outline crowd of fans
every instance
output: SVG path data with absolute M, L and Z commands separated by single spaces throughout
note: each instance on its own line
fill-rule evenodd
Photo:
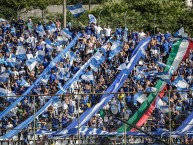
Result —
M 99 102 L 102 95 L 88 93 L 103 93 L 110 85 L 119 73 L 118 67 L 128 59 L 129 60 L 136 45 L 143 39 L 151 34 L 140 31 L 127 31 L 119 25 L 116 30 L 112 30 L 109 25 L 102 28 L 100 25 L 90 24 L 84 28 L 77 28 L 68 23 L 67 28 L 72 33 L 72 38 L 65 39 L 65 44 L 57 45 L 58 37 L 62 37 L 61 32 L 61 24 L 59 20 L 51 21 L 46 25 L 43 25 L 46 35 L 41 35 L 35 30 L 41 23 L 34 24 L 29 18 L 26 22 L 20 17 L 17 21 L 13 20 L 0 23 L 0 73 L 7 71 L 10 73 L 8 82 L 0 82 L 0 87 L 17 95 L 22 95 L 29 86 L 25 86 L 21 85 L 21 80 L 24 79 L 31 85 L 49 64 L 69 43 L 76 36 L 79 31 L 83 32 L 83 35 L 71 50 L 76 55 L 75 59 L 71 65 L 69 55 L 64 56 L 49 73 L 49 79 L 45 84 L 42 80 L 29 94 L 35 95 L 35 105 L 33 96 L 28 96 L 12 109 L 11 112 L 0 120 L 1 136 L 24 121 L 36 111 L 40 109 L 59 89 L 58 84 L 64 85 L 96 51 L 100 51 L 101 46 L 106 45 L 106 57 L 105 62 L 100 65 L 97 72 L 93 71 L 94 79 L 94 83 L 81 79 L 75 82 L 72 87 L 67 90 L 65 95 L 60 98 L 61 105 L 59 107 L 52 105 L 42 114 L 35 121 L 35 127 L 39 129 L 46 129 L 54 131 L 64 129 L 80 114 Z M 138 64 L 129 76 L 119 91 L 122 94 L 116 94 L 112 100 L 97 114 L 93 116 L 87 126 L 99 128 L 110 132 L 116 130 L 122 123 L 113 118 L 109 113 L 109 107 L 112 103 L 118 105 L 121 118 L 130 117 L 136 112 L 140 105 L 133 97 L 136 92 L 147 92 L 148 88 L 155 86 L 157 78 L 142 75 L 146 72 L 163 72 L 163 68 L 156 63 L 158 61 L 165 63 L 170 53 L 174 41 L 170 33 L 166 32 L 165 34 L 159 33 L 153 37 L 146 51 L 146 57 L 140 60 Z M 171 107 L 172 129 L 175 130 L 189 114 L 192 110 L 192 93 L 187 91 L 187 99 L 184 99 L 179 92 L 173 92 L 169 98 L 169 94 L 165 93 L 163 100 L 167 106 L 170 100 Z M 173 73 L 172 81 L 180 74 L 192 88 L 193 86 L 192 76 L 193 60 L 193 51 L 191 50 L 188 58 L 184 61 L 180 63 L 178 70 Z M 159 128 L 164 128 L 169 129 L 169 114 L 158 107 L 157 107 L 151 117 L 150 127 L 152 132 Z M 39 61 L 33 70 L 29 70 L 26 64 L 27 58 L 21 59 L 17 57 L 16 53 L 19 45 L 26 49 L 26 55 L 31 54 L 34 58 L 38 50 L 45 51 L 44 62 Z M 112 36 L 113 41 L 118 39 L 123 42 L 122 49 L 115 57 L 110 60 L 109 56 L 112 44 L 111 42 L 104 43 Z M 0 97 L 0 111 L 5 110 L 16 98 L 10 97 Z M 34 122 L 29 125 L 28 129 L 23 130 L 18 136 L 22 134 L 27 137 L 33 127 Z M 8 59 L 13 57 L 16 56 L 16 62 L 15 66 L 11 66 L 4 62 Z M 56 24 L 56 31 L 50 33 L 47 29 L 47 25 Z M 45 39 L 51 40 L 53 49 L 49 49 Z M 60 73 L 61 69 L 65 69 L 65 75 L 61 79 Z M 84 71 L 92 71 L 91 66 Z M 147 122 L 142 128 L 147 129 Z M 172 87 L 172 90 L 176 90 L 176 87 Z M 77 95 L 79 94 L 86 94 L 84 95 Z

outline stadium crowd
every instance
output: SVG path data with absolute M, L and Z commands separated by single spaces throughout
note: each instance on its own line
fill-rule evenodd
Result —
M 36 30 L 41 23 L 34 24 L 30 18 L 26 22 L 20 17 L 17 21 L 13 20 L 0 23 L 0 73 L 9 72 L 9 80 L 0 82 L 0 88 L 7 91 L 13 95 L 22 95 L 25 91 L 36 79 L 56 56 L 69 44 L 72 39 L 76 37 L 78 32 L 83 32 L 83 36 L 79 38 L 77 44 L 70 50 L 77 56 L 72 63 L 69 54 L 63 57 L 49 73 L 49 78 L 46 82 L 42 81 L 30 92 L 31 96 L 26 97 L 4 117 L 0 121 L 0 133 L 2 136 L 28 118 L 33 115 L 34 111 L 38 111 L 60 88 L 58 84 L 62 86 L 66 83 L 95 52 L 100 51 L 101 46 L 106 45 L 106 57 L 105 62 L 100 65 L 97 72 L 93 71 L 94 83 L 83 79 L 80 79 L 73 84 L 73 86 L 66 91 L 66 95 L 60 97 L 60 106 L 52 105 L 37 118 L 34 125 L 38 129 L 46 129 L 54 131 L 64 129 L 80 114 L 99 102 L 102 95 L 88 93 L 103 93 L 110 85 L 120 72 L 117 68 L 127 60 L 130 60 L 133 51 L 138 43 L 143 39 L 151 35 L 148 32 L 144 33 L 143 30 L 139 31 L 135 30 L 131 31 L 127 31 L 119 25 L 115 30 L 111 29 L 109 25 L 102 27 L 100 25 L 90 24 L 84 28 L 76 28 L 69 22 L 67 28 L 72 34 L 72 38 L 64 38 L 61 34 L 62 28 L 59 20 L 49 22 L 49 24 L 42 24 L 46 34 L 41 36 Z M 143 74 L 150 72 L 163 72 L 164 68 L 156 63 L 161 62 L 166 63 L 168 57 L 170 53 L 174 40 L 171 33 L 167 31 L 165 34 L 159 33 L 153 37 L 146 51 L 146 57 L 142 58 L 127 79 L 119 91 L 121 94 L 116 94 L 112 100 L 97 114 L 93 116 L 87 126 L 99 128 L 110 132 L 115 131 L 122 123 L 111 116 L 109 112 L 109 107 L 112 103 L 118 105 L 120 116 L 123 118 L 132 116 L 140 106 L 140 102 L 136 101 L 134 97 L 135 93 L 142 92 L 150 93 L 150 88 L 155 86 L 157 78 Z M 172 129 L 174 130 L 179 126 L 192 110 L 192 92 L 183 93 L 176 92 L 172 92 L 169 98 L 169 93 L 165 93 L 163 98 L 164 106 L 168 106 L 170 100 L 171 107 Z M 173 72 L 172 80 L 179 76 L 184 78 L 191 89 L 193 86 L 192 74 L 193 62 L 193 51 L 191 51 L 188 58 L 181 63 L 177 71 Z M 164 128 L 169 129 L 169 113 L 158 105 L 152 115 L 150 123 L 151 131 L 155 131 L 159 128 Z M 121 40 L 123 43 L 121 51 L 113 58 L 109 59 L 112 43 L 107 41 L 112 36 L 112 40 Z M 43 51 L 45 55 L 43 61 L 39 60 L 34 69 L 30 70 L 25 61 L 37 57 L 37 51 Z M 0 112 L 6 109 L 17 98 L 13 97 L 0 97 Z M 28 127 L 18 134 L 20 139 L 21 134 L 25 139 L 33 130 L 33 121 Z M 26 51 L 26 56 L 23 58 L 18 57 L 17 53 L 22 46 Z M 53 33 L 47 30 L 47 25 L 55 25 L 56 29 Z M 58 44 L 60 38 L 65 39 L 65 43 Z M 51 40 L 52 50 L 48 45 L 47 40 Z M 60 73 L 63 68 L 65 75 L 61 78 Z M 92 71 L 92 67 L 88 67 L 85 72 Z M 14 58 L 15 64 L 7 63 Z M 167 86 L 175 91 L 177 87 L 171 86 Z M 144 124 L 142 128 L 147 129 L 148 124 Z M 35 94 L 35 105 L 33 99 Z M 3 96 L 9 95 L 5 93 Z

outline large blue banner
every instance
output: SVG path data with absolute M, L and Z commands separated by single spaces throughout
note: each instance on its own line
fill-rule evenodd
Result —
M 81 35 L 83 34 L 79 33 L 78 36 L 76 36 L 64 50 L 57 55 L 47 67 L 40 75 L 36 80 L 22 95 L 22 97 L 20 97 L 14 101 L 11 105 L 6 108 L 8 109 L 6 109 L 0 113 L 0 120 L 3 117 L 13 108 L 22 100 L 26 97 L 25 95 L 29 94 L 32 89 L 39 83 L 44 75 L 46 75 L 46 73 L 50 71 L 56 64 L 57 63 L 59 62 L 63 55 L 65 55 L 70 49 L 71 48 L 75 45 L 79 37 L 83 36 Z
M 126 69 L 122 70 L 121 72 L 114 81 L 108 89 L 107 89 L 105 93 L 116 93 L 121 87 L 124 83 L 128 76 L 135 66 L 139 60 L 144 54 L 143 55 L 144 50 L 146 50 L 149 43 L 151 39 L 151 37 L 148 37 L 140 42 L 137 47 L 137 52 L 135 52 L 135 54 L 131 59 Z M 76 128 L 79 126 L 84 126 L 91 118 L 93 116 L 98 112 L 111 100 L 114 95 L 115 94 L 106 95 L 108 94 L 104 95 L 103 94 L 102 98 L 99 103 L 92 107 L 86 111 L 80 116 L 79 120 L 77 119 L 70 124 L 66 129 L 69 129 Z M 52 134 L 54 135 L 59 135 L 64 133 L 63 130 L 55 133 Z

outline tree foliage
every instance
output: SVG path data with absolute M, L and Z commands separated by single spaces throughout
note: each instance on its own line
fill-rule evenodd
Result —
M 193 24 L 192 26 L 193 21 L 192 16 L 193 16 L 193 12 L 185 6 L 185 0 L 91 0 L 92 4 L 100 3 L 100 6 L 96 8 L 91 11 L 86 11 L 86 13 L 80 16 L 78 20 L 82 22 L 86 26 L 88 22 L 88 14 L 92 14 L 99 20 L 101 25 L 108 24 L 112 25 L 110 27 L 115 27 L 120 24 L 124 27 L 124 15 L 127 11 L 126 22 L 127 26 L 130 30 L 133 29 L 144 29 L 145 31 L 149 31 L 154 32 L 154 26 L 157 33 L 158 31 L 165 32 L 166 30 L 170 30 L 173 32 L 179 29 L 183 25 L 186 31 L 192 34 L 193 30 Z M 53 4 L 55 5 L 63 3 L 63 0 L 37 0 L 39 1 L 33 0 L 4 0 L 5 2 L 0 5 L 0 16 L 8 19 L 12 17 L 16 16 L 16 12 L 18 8 L 20 9 L 27 8 L 25 9 L 35 8 L 39 8 L 43 10 L 49 5 Z M 73 18 L 72 14 L 68 10 L 67 15 L 67 21 L 71 21 L 75 26 L 79 25 L 77 19 Z M 90 0 L 67 0 L 67 5 L 72 4 L 80 3 L 84 4 L 88 4 Z M 58 15 L 50 14 L 52 15 L 47 15 L 49 18 L 59 16 L 62 21 L 62 14 Z M 100 11 L 101 15 L 99 16 Z
M 24 9 L 24 8 L 28 10 L 36 8 L 38 8 L 42 10 L 44 10 L 46 9 L 48 5 L 61 5 L 63 4 L 63 0 L 2 0 L 5 2 L 1 2 L 0 9 L 0 16 L 9 20 L 11 16 L 11 18 L 13 18 L 17 16 L 17 11 Z M 66 0 L 68 5 L 76 4 L 77 3 L 88 4 L 89 2 L 89 0 Z M 96 4 L 104 2 L 106 0 L 91 0 L 92 4 Z
M 193 18 L 192 20 L 193 13 L 190 9 L 185 6 L 185 0 L 109 0 L 99 7 L 90 13 L 96 14 L 97 18 L 99 13 L 102 9 L 102 13 L 101 20 L 102 24 L 106 23 L 110 23 L 114 27 L 114 23 L 118 22 L 122 25 L 124 26 L 124 13 L 127 12 L 126 20 L 128 29 L 143 29 L 146 31 L 150 31 L 153 33 L 155 27 L 156 32 L 160 31 L 162 32 L 166 32 L 164 31 L 169 30 L 173 32 L 177 30 L 183 25 L 186 28 L 184 29 L 190 33 L 193 33 L 193 24 L 192 26 Z

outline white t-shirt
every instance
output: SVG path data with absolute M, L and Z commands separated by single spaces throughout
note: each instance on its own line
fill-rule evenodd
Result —
M 103 29 L 99 26 L 95 26 L 96 33 L 99 34 L 100 34 Z
M 111 35 L 111 28 L 104 28 L 105 32 L 105 36 L 108 37 L 112 36 Z
M 68 109 L 68 105 L 64 102 L 62 103 L 62 107 L 64 110 Z
M 146 34 L 144 32 L 140 32 L 139 35 L 140 40 L 141 39 L 145 38 Z
M 42 49 L 45 50 L 45 43 L 46 45 L 45 41 L 42 41 L 40 45 L 44 48 Z
M 9 129 L 13 128 L 13 124 L 10 124 L 5 127 L 8 129 Z

